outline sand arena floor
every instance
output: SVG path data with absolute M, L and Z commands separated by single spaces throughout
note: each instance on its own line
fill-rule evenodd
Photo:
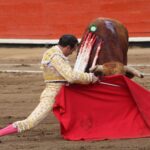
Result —
M 42 76 L 40 72 L 39 66 L 42 55 L 46 48 L 27 48 L 21 47 L 15 48 L 5 47 L 1 47 L 0 50 L 0 113 L 0 129 L 6 125 L 15 121 L 20 120 L 26 118 L 39 102 L 39 98 L 41 93 L 44 88 L 44 84 Z M 24 132 L 26 133 L 17 134 L 0 138 L 0 150 L 150 150 L 150 138 L 129 139 L 121 140 L 90 141 L 67 141 L 62 138 L 60 134 L 60 130 L 58 122 L 52 113 L 42 122 L 42 123 L 30 131 Z M 129 49 L 128 56 L 128 63 L 134 66 L 146 74 L 145 78 L 143 79 L 134 78 L 134 80 L 146 88 L 150 90 L 150 48 L 133 47 Z M 7 70 L 37 71 L 36 73 L 23 72 L 21 73 L 6 73 L 2 71 Z M 71 62 L 73 63 L 75 54 L 70 57 Z

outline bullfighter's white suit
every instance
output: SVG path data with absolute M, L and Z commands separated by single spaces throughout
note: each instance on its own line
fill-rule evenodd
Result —
M 43 58 L 41 63 L 41 67 L 43 71 L 44 78 L 46 83 L 46 87 L 42 93 L 40 98 L 40 102 L 33 112 L 24 120 L 13 123 L 13 126 L 17 128 L 19 133 L 20 132 L 27 130 L 28 130 L 34 127 L 44 119 L 48 114 L 51 110 L 55 101 L 55 97 L 59 91 L 62 86 L 63 85 L 68 82 L 70 83 L 74 83 L 87 84 L 91 83 L 93 78 L 92 79 L 93 74 L 89 73 L 90 74 L 86 73 L 77 72 L 73 71 L 68 61 L 67 57 L 64 56 L 61 50 L 58 46 L 53 46 L 53 47 L 49 49 L 44 53 Z

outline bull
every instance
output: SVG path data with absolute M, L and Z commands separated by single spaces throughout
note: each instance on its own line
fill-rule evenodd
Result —
M 127 66 L 127 60 L 128 62 L 127 55 L 129 42 L 128 41 L 128 31 L 124 25 L 120 22 L 119 21 L 107 18 L 97 18 L 90 23 L 85 30 L 80 43 L 76 62 L 74 68 L 74 70 L 78 71 L 89 72 L 93 72 L 98 75 L 102 75 L 106 76 L 110 75 L 121 74 L 125 75 L 130 78 L 136 76 L 140 78 L 144 77 L 142 73 L 132 67 Z

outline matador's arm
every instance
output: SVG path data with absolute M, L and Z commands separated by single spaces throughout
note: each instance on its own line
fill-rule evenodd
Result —
M 62 57 L 60 56 L 62 55 L 57 54 L 53 55 L 53 58 L 52 56 L 50 61 L 53 67 L 57 68 L 56 69 L 68 82 L 73 83 L 88 84 L 92 82 L 92 78 L 93 74 L 89 73 L 85 73 L 74 71 L 73 70 L 69 63 Z

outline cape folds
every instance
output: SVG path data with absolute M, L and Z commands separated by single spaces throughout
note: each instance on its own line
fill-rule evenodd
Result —
M 56 97 L 56 101 L 53 108 L 53 111 L 60 123 L 61 127 L 61 133 L 64 138 L 70 140 L 98 140 L 109 139 L 132 138 L 145 137 L 150 136 L 150 92 L 139 85 L 133 81 L 124 76 L 120 75 L 115 75 L 113 76 L 109 76 L 102 79 L 103 82 L 113 84 L 120 85 L 118 86 L 113 86 L 105 84 L 80 85 L 76 85 L 64 86 Z

